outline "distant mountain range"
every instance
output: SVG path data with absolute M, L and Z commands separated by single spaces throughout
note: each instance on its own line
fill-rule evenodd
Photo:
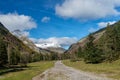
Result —
M 61 53 L 60 54 L 65 52 L 66 50 L 64 48 L 60 47 L 47 47 L 46 50 L 52 51 L 57 53 Z
M 12 65 L 16 65 L 20 63 L 21 63 L 21 66 L 26 66 L 26 63 L 31 62 L 33 62 L 43 60 L 57 60 L 62 58 L 62 54 L 59 53 L 64 53 L 65 50 L 64 49 L 59 47 L 60 48 L 50 47 L 45 49 L 37 47 L 27 36 L 24 36 L 20 30 L 16 30 L 12 32 L 8 32 L 10 31 L 6 28 L 4 26 L 1 22 L 0 25 L 0 67 L 3 66 Z
M 43 54 L 49 54 L 53 52 L 58 53 L 64 53 L 65 51 L 66 50 L 61 47 L 57 45 L 53 44 L 52 45 L 46 44 L 44 44 L 40 45 L 42 44 L 38 44 L 32 43 L 34 42 L 30 40 L 27 36 L 22 33 L 23 32 L 19 30 L 16 30 L 12 31 L 12 34 L 16 36 L 18 38 L 25 44 L 30 48 L 34 50 L 35 51 L 39 52 Z M 52 48 L 52 46 L 53 46 L 53 47 Z
M 43 49 L 51 47 L 58 48 L 60 47 L 61 49 L 61 46 L 57 44 L 53 43 L 44 43 L 42 44 L 34 44 L 38 47 L 43 48 L 45 48 Z

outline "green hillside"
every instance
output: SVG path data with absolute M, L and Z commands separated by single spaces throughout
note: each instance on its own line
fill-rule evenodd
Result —
M 2 66 L 11 65 L 15 65 L 19 63 L 26 63 L 31 61 L 31 55 L 32 53 L 33 55 L 34 51 L 30 49 L 30 48 L 23 44 L 24 43 L 10 33 L 0 22 L 0 64 L 2 68 Z
M 108 23 L 107 27 L 97 31 L 88 35 L 88 36 L 81 40 L 77 43 L 72 45 L 65 54 L 70 54 L 70 58 L 74 60 L 83 60 L 87 63 L 97 63 L 106 61 L 108 62 L 112 62 L 116 60 L 120 59 L 120 21 L 116 22 L 116 23 L 112 25 L 108 25 L 110 24 Z

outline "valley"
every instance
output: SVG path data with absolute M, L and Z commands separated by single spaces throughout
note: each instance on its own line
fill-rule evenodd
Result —
M 120 80 L 120 0 L 0 0 L 0 80 Z
M 119 70 L 120 70 L 119 66 L 120 60 L 119 62 L 120 57 L 119 50 L 119 42 L 120 37 L 119 33 L 120 27 L 119 29 L 120 21 L 119 21 L 112 25 L 109 25 L 108 23 L 107 27 L 90 34 L 84 38 L 78 41 L 78 42 L 71 45 L 68 50 L 66 50 L 61 47 L 44 47 L 46 48 L 37 47 L 30 39 L 25 36 L 21 36 L 21 32 L 17 30 L 19 32 L 14 32 L 14 34 L 11 34 L 8 29 L 6 29 L 4 25 L 0 22 L 0 62 L 0 80 L 51 80 L 118 80 L 120 79 L 119 74 Z

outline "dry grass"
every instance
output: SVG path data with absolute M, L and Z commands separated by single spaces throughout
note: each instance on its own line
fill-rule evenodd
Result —
M 80 70 L 91 72 L 98 74 L 99 74 L 112 78 L 119 80 L 120 80 L 120 60 L 118 60 L 112 63 L 107 63 L 93 64 L 87 64 L 82 61 L 72 62 L 68 60 L 66 60 L 62 62 L 64 63 L 64 64 L 68 66 L 73 67 Z

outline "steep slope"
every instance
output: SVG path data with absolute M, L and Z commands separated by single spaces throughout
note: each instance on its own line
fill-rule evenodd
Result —
M 4 41 L 12 47 L 16 48 L 17 46 L 20 50 L 27 51 L 29 52 L 29 49 L 31 52 L 31 49 L 30 49 L 25 45 L 18 39 L 9 32 L 9 30 L 7 30 L 0 22 L 0 34 L 1 36 L 0 37 L 3 38 Z
M 54 53 L 50 51 L 42 48 L 41 48 L 39 48 L 39 52 L 44 55 L 47 54 L 49 54 Z
M 77 43 L 72 44 L 69 48 L 65 53 L 69 53 L 72 54 L 73 52 L 73 54 L 77 52 L 79 47 L 84 47 L 84 46 L 88 41 L 88 37 L 89 36 L 85 37 L 77 42 Z M 95 38 L 94 42 L 96 43 L 104 33 L 105 32 L 105 28 L 103 29 L 102 29 L 92 34 Z
M 74 58 L 78 57 L 85 58 L 83 59 L 87 62 L 95 63 L 104 61 L 108 61 L 110 62 L 120 59 L 120 21 L 116 22 L 116 23 L 112 25 L 108 24 L 107 27 L 95 32 L 96 33 L 93 33 L 86 37 L 82 39 L 76 43 L 72 45 L 71 46 L 65 53 L 67 54 L 71 54 L 73 55 L 74 53 Z
M 0 31 L 3 32 L 4 31 L 5 32 L 9 32 L 7 29 L 7 27 L 6 29 L 2 23 L 0 23 Z
M 2 41 L 2 43 L 3 41 L 6 46 L 8 57 L 8 62 L 11 64 L 16 64 L 20 62 L 20 55 L 24 55 L 24 53 L 27 58 L 29 62 L 30 58 L 30 57 L 33 52 L 33 50 L 28 47 L 20 40 L 11 34 L 8 29 L 6 29 L 0 22 L 0 38 Z M 14 62 L 12 61 L 15 60 Z
M 23 34 L 20 30 L 15 30 L 11 33 L 14 35 L 18 38 L 31 49 L 37 52 L 39 52 L 39 48 L 29 39 L 25 34 L 24 36 L 24 32 Z
M 16 36 L 18 38 L 25 44 L 30 48 L 34 50 L 35 51 L 39 52 L 43 54 L 50 54 L 52 52 L 60 53 L 64 53 L 65 49 L 64 49 L 60 47 L 52 47 L 40 48 L 38 45 L 38 47 L 25 35 L 22 31 L 18 30 L 14 30 L 13 32 L 12 30 L 12 34 Z M 43 47 L 44 47 L 44 45 L 40 45 Z M 45 46 L 46 46 L 46 45 L 45 44 Z

